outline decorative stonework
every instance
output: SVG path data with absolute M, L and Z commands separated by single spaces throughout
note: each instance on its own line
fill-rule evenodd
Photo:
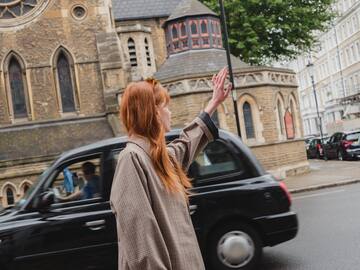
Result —
M 252 73 L 248 72 L 239 72 L 234 75 L 235 88 L 240 89 L 248 87 L 255 87 L 263 85 L 286 86 L 297 87 L 297 85 L 294 74 L 282 72 L 258 71 Z M 212 87 L 211 77 L 206 78 L 201 78 L 184 80 L 163 84 L 169 91 L 171 96 L 200 92 L 211 91 Z
M 46 8 L 50 1 L 51 0 L 0 0 L 0 29 L 3 28 L 15 27 L 30 21 L 40 14 Z
M 285 72 L 277 71 L 273 71 L 263 70 L 265 71 L 236 74 L 234 79 L 235 83 L 235 87 L 245 87 L 253 85 L 265 84 L 287 86 L 297 86 L 295 74 L 290 74 Z

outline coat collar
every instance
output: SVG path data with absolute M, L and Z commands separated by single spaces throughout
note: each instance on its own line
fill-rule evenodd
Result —
M 135 144 L 141 148 L 149 155 L 150 155 L 150 144 L 149 140 L 143 137 L 137 136 L 130 136 L 128 140 L 129 143 L 131 143 Z

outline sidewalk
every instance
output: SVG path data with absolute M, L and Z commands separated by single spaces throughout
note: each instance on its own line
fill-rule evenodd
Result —
M 360 182 L 360 161 L 342 161 L 332 160 L 328 161 L 318 160 L 309 160 L 310 164 L 310 172 L 306 174 L 295 176 L 287 177 L 284 182 L 291 193 L 296 193 L 330 187 L 355 183 Z

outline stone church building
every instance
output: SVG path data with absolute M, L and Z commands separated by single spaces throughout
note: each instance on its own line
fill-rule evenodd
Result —
M 204 107 L 211 96 L 211 76 L 226 64 L 226 54 L 223 48 L 220 21 L 216 14 L 196 0 L 12 0 L 0 0 L 0 205 L 6 206 L 14 204 L 26 191 L 51 161 L 63 151 L 103 139 L 121 135 L 123 131 L 118 119 L 118 106 L 122 91 L 128 82 L 152 76 L 160 80 L 169 90 L 172 97 L 171 106 L 174 127 L 180 127 L 192 120 Z M 291 70 L 249 65 L 232 56 L 235 80 L 235 92 L 240 120 L 242 139 L 252 150 L 267 170 L 281 177 L 305 171 L 308 167 L 304 146 L 295 75 Z M 221 128 L 236 132 L 233 103 L 230 97 L 218 110 L 213 117 Z

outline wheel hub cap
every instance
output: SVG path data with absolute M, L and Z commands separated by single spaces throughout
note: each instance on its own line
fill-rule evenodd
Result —
M 232 268 L 236 268 L 241 267 L 247 264 L 253 257 L 255 252 L 255 248 L 254 243 L 250 236 L 244 232 L 238 231 L 233 231 L 226 234 L 222 237 L 218 243 L 217 250 L 220 261 L 228 267 Z

